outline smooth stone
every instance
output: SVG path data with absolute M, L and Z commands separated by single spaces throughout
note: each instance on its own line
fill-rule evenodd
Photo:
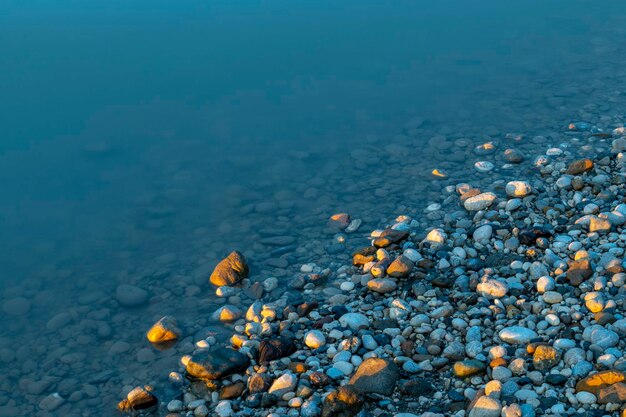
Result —
M 29 311 L 31 307 L 31 303 L 28 299 L 21 297 L 17 297 L 5 301 L 2 307 L 3 311 L 8 315 L 15 316 L 21 316 L 25 314 Z
M 249 272 L 249 268 L 245 258 L 239 251 L 233 251 L 225 258 L 218 263 L 211 274 L 210 281 L 213 285 L 220 286 L 232 286 L 248 276 Z
M 291 373 L 285 373 L 276 379 L 269 388 L 268 392 L 277 396 L 277 397 L 281 397 L 285 394 L 289 392 L 293 392 L 296 388 L 298 381 L 297 376 Z
M 321 331 L 317 330 L 310 330 L 305 336 L 304 341 L 307 346 L 312 349 L 318 349 L 326 344 L 326 339 L 324 335 Z
M 532 189 L 529 183 L 525 181 L 509 181 L 506 186 L 506 193 L 509 197 L 518 198 L 522 198 L 526 196 L 532 192 Z
M 496 195 L 490 192 L 485 192 L 487 193 L 482 193 L 475 196 L 469 198 L 465 200 L 464 205 L 465 209 L 469 211 L 476 211 L 483 210 L 489 207 L 494 203 L 496 199 Z
M 177 323 L 175 318 L 171 316 L 164 316 L 151 327 L 147 333 L 146 336 L 149 341 L 156 344 L 168 342 L 176 340 L 180 337 L 181 333 L 180 329 L 177 327 Z
M 226 348 L 215 349 L 198 351 L 192 355 L 186 365 L 186 371 L 190 376 L 201 379 L 216 380 L 237 373 L 243 372 L 249 366 L 250 362 L 249 358 L 245 355 L 235 350 Z
M 397 288 L 397 284 L 393 280 L 382 278 L 376 278 L 368 281 L 367 285 L 369 289 L 373 291 L 381 294 L 385 294 L 393 291 Z
M 524 327 L 518 326 L 513 326 L 502 329 L 499 333 L 499 338 L 503 341 L 510 344 L 527 344 L 531 340 L 538 337 L 537 333 L 530 329 Z
M 367 358 L 359 366 L 356 372 L 352 377 L 349 382 L 357 391 L 364 394 L 373 393 L 390 396 L 395 389 L 399 373 L 397 366 L 392 362 L 388 360 L 380 358 Z
M 339 318 L 339 321 L 342 327 L 349 328 L 353 330 L 358 330 L 361 328 L 365 328 L 369 327 L 370 323 L 369 318 L 365 315 L 361 313 L 346 313 Z
M 469 413 L 469 417 L 500 417 L 502 406 L 499 400 L 493 398 L 488 396 L 481 396 L 474 404 Z
M 143 304 L 148 301 L 149 295 L 147 291 L 141 288 L 132 285 L 126 284 L 122 284 L 117 287 L 116 292 L 116 299 L 122 306 L 127 307 L 135 307 Z

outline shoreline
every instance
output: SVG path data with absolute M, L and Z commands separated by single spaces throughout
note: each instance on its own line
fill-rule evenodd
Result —
M 514 149 L 486 144 L 475 147 L 477 175 L 468 183 L 447 184 L 439 201 L 428 204 L 422 220 L 402 215 L 386 229 L 370 233 L 373 245 L 354 256 L 349 264 L 338 262 L 325 269 L 306 263 L 288 285 L 301 291 L 301 298 L 285 296 L 269 303 L 255 302 L 245 311 L 230 305 L 221 306 L 216 317 L 231 324 L 236 334 L 226 343 L 213 337 L 196 343 L 196 352 L 181 358 L 181 368 L 170 376 L 180 399 L 161 398 L 160 412 L 167 416 L 216 415 L 222 417 L 252 415 L 323 417 L 333 415 L 468 416 L 603 415 L 620 411 L 626 359 L 623 355 L 626 321 L 623 317 L 624 267 L 618 258 L 623 255 L 626 236 L 620 233 L 626 218 L 621 155 L 617 152 L 626 149 L 623 129 L 580 122 L 567 125 L 562 137 L 572 139 L 531 160 Z M 343 232 L 355 220 L 343 213 L 330 218 L 331 227 L 337 228 L 337 245 L 352 235 Z M 226 263 L 222 271 L 237 285 L 248 275 L 240 267 L 246 259 Z M 600 387 L 592 385 L 595 373 L 609 370 L 613 379 Z M 237 286 L 218 287 L 217 296 L 227 297 L 238 293 Z M 489 181 L 495 166 L 513 179 Z M 228 361 L 222 358 L 223 347 L 236 347 Z M 185 371 L 204 378 L 185 383 Z M 260 284 L 272 288 L 280 284 L 274 279 Z M 506 138 L 513 144 L 522 140 L 513 134 Z M 437 173 L 432 180 L 451 182 Z M 224 368 L 224 362 L 236 363 L 236 368 Z

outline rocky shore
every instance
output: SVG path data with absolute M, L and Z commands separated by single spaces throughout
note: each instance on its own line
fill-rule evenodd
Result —
M 213 335 L 192 334 L 193 348 L 161 386 L 129 387 L 118 409 L 134 414 L 153 414 L 171 417 L 194 416 L 410 417 L 461 416 L 477 417 L 588 416 L 626 416 L 626 317 L 626 264 L 624 260 L 626 208 L 625 128 L 607 123 L 603 127 L 575 121 L 563 130 L 561 144 L 540 155 L 526 156 L 516 148 L 487 143 L 476 147 L 476 175 L 468 175 L 465 182 L 453 182 L 443 170 L 433 170 L 431 180 L 444 182 L 441 198 L 428 205 L 422 217 L 399 216 L 394 221 L 368 234 L 371 244 L 323 269 L 314 263 L 301 265 L 300 274 L 288 280 L 255 276 L 244 255 L 236 251 L 224 258 L 206 278 L 226 302 L 212 316 L 233 329 L 233 336 L 227 341 Z M 330 217 L 328 227 L 336 231 L 329 252 L 341 253 L 345 241 L 361 231 L 361 221 L 341 212 Z M 146 331 L 149 341 L 159 347 L 188 337 L 173 317 L 166 316 Z M 240 291 L 258 300 L 242 308 L 238 303 Z M 269 296 L 279 286 L 289 287 L 278 299 Z M 507 137 L 513 145 L 523 136 L 511 135 Z M 495 169 L 504 175 L 491 176 Z

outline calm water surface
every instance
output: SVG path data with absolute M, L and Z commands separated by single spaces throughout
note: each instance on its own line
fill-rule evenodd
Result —
M 626 14 L 622 1 L 403 1 L 176 1 L 21 1 L 0 3 L 0 302 L 2 309 L 0 332 L 0 415 L 100 416 L 112 411 L 126 387 L 146 383 L 159 384 L 193 343 L 211 332 L 227 332 L 209 318 L 220 301 L 208 283 L 207 270 L 232 249 L 242 250 L 252 262 L 252 282 L 278 276 L 284 288 L 305 261 L 323 265 L 345 259 L 351 248 L 365 241 L 368 231 L 398 214 L 419 214 L 427 203 L 439 201 L 441 187 L 429 177 L 430 170 L 441 167 L 460 180 L 475 174 L 465 145 L 500 139 L 515 131 L 533 139 L 525 143 L 529 158 L 551 145 L 550 133 L 572 120 L 625 114 Z M 174 349 L 161 353 L 149 347 L 143 332 L 164 313 L 177 316 L 188 337 Z M 348 239 L 346 251 L 329 250 L 334 236 L 324 228 L 329 215 L 343 210 L 364 221 L 361 232 Z M 150 298 L 136 308 L 120 307 L 115 291 L 121 283 L 147 289 Z M 40 411 L 41 399 L 56 391 L 65 399 L 59 409 Z M 251 301 L 244 295 L 228 301 L 247 306 Z M 266 296 L 268 300 L 280 296 L 280 290 Z

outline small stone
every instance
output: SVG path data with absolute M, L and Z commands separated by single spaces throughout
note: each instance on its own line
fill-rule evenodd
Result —
M 367 316 L 361 313 L 346 313 L 339 318 L 339 321 L 342 327 L 350 328 L 352 330 L 358 330 L 361 328 L 366 328 L 370 326 L 370 321 Z
M 578 175 L 583 173 L 593 168 L 595 163 L 589 159 L 583 159 L 577 160 L 572 162 L 566 170 L 566 174 L 571 175 Z
M 463 360 L 455 363 L 453 367 L 454 375 L 460 378 L 463 378 L 475 375 L 484 372 L 487 366 L 482 362 L 477 360 Z
M 28 299 L 21 297 L 17 297 L 5 301 L 2 306 L 3 310 L 7 315 L 16 316 L 21 316 L 25 314 L 29 311 L 31 307 L 31 303 Z
M 177 327 L 177 323 L 175 318 L 171 316 L 164 316 L 152 326 L 149 330 L 146 335 L 147 339 L 152 343 L 158 344 L 163 343 L 170 342 L 176 340 L 180 337 L 181 333 L 180 329 Z
M 277 337 L 274 338 L 262 340 L 259 346 L 259 350 L 258 363 L 263 364 L 292 355 L 297 349 L 294 343 L 291 339 L 284 337 Z
M 149 296 L 148 292 L 145 290 L 132 285 L 122 284 L 117 287 L 116 292 L 116 298 L 119 303 L 125 307 L 134 307 L 139 306 L 143 304 L 148 300 Z
M 48 395 L 42 399 L 39 403 L 39 408 L 45 411 L 51 412 L 55 410 L 61 406 L 66 400 L 58 393 L 54 393 L 49 395 Z
M 494 279 L 485 279 L 477 285 L 477 292 L 483 296 L 491 299 L 500 298 L 504 297 L 507 293 L 508 289 L 506 282 Z
M 233 251 L 225 258 L 217 264 L 210 277 L 210 281 L 213 285 L 220 286 L 230 286 L 236 284 L 244 278 L 248 277 L 249 272 L 249 268 L 245 258 L 239 251 Z
M 306 334 L 304 339 L 306 346 L 312 349 L 318 349 L 326 344 L 326 339 L 324 335 L 321 331 L 317 330 L 311 330 Z
M 597 402 L 597 398 L 593 393 L 583 391 L 581 392 L 576 393 L 576 398 L 580 403 L 585 404 L 593 404 Z
M 542 297 L 544 301 L 548 304 L 556 304 L 560 303 L 563 299 L 563 295 L 558 292 L 554 291 L 547 291 L 543 293 Z
M 522 198 L 526 196 L 531 193 L 532 189 L 529 183 L 525 181 L 512 181 L 506 184 L 506 192 L 509 197 L 518 198 Z
M 156 406 L 158 404 L 158 400 L 150 391 L 149 387 L 136 387 L 127 394 L 126 399 L 122 400 L 118 405 L 118 408 L 122 411 L 133 411 L 149 409 Z
M 291 373 L 285 373 L 282 375 L 273 382 L 268 391 L 270 394 L 274 394 L 278 397 L 282 397 L 286 393 L 295 391 L 298 381 L 297 376 Z
M 591 232 L 608 233 L 611 229 L 611 224 L 609 220 L 605 218 L 601 218 L 596 216 L 590 216 L 589 231 Z
M 387 275 L 394 277 L 403 278 L 409 276 L 414 266 L 412 261 L 408 258 L 402 255 L 401 255 L 392 262 L 387 269 Z
M 360 410 L 362 406 L 362 400 L 352 386 L 341 386 L 336 390 L 327 395 L 324 401 L 322 409 L 321 417 L 351 417 L 357 414 Z
M 493 398 L 488 396 L 481 396 L 474 404 L 469 413 L 469 417 L 500 417 L 502 406 L 499 400 Z
M 331 216 L 329 220 L 329 225 L 338 229 L 342 230 L 347 228 L 350 223 L 350 215 L 346 213 L 339 213 Z
M 560 353 L 554 348 L 550 346 L 540 345 L 535 349 L 533 356 L 533 364 L 536 370 L 543 371 L 547 370 L 552 368 L 558 364 L 561 358 Z
M 569 281 L 571 285 L 575 286 L 579 286 L 583 282 L 591 277 L 593 273 L 590 262 L 585 258 L 572 261 L 570 264 L 566 274 Z

